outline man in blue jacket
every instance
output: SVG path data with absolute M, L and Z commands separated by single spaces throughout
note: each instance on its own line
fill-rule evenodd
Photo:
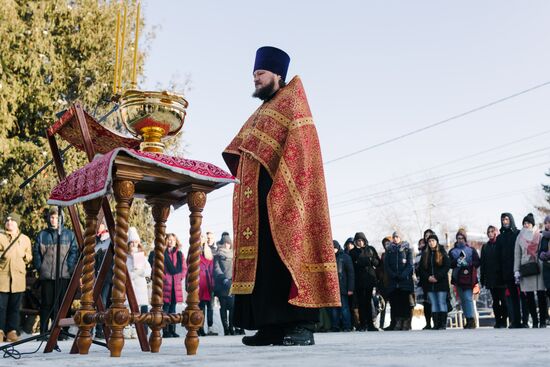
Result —
M 56 297 L 58 307 L 61 306 L 62 299 L 67 290 L 70 278 L 76 264 L 78 257 L 78 250 L 74 233 L 66 228 L 59 229 L 59 215 L 57 207 L 51 207 L 48 211 L 46 216 L 47 228 L 39 232 L 33 247 L 33 263 L 39 274 L 41 289 L 40 322 L 40 332 L 45 333 L 48 329 L 49 319 L 55 320 L 57 310 L 53 310 Z M 55 295 L 56 276 L 59 270 L 59 279 L 57 293 Z M 60 247 L 60 258 L 57 260 L 57 248 L 58 242 Z M 61 334 L 60 339 L 66 338 Z

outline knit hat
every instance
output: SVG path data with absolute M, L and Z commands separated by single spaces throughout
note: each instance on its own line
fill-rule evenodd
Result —
M 394 231 L 392 235 L 392 238 L 396 237 L 400 237 L 399 233 L 396 231 Z
M 530 223 L 534 226 L 535 225 L 535 221 L 534 217 L 532 213 L 528 213 L 523 219 L 522 224 L 526 222 L 529 223 Z
M 19 215 L 16 213 L 12 212 L 5 217 L 5 221 L 3 222 L 7 222 L 9 218 L 10 219 L 14 221 L 18 224 L 20 224 L 21 219 Z
M 392 241 L 392 237 L 391 236 L 387 236 L 383 238 L 381 242 L 382 244 L 383 245 L 385 244 L 383 243 L 390 242 Z
M 128 230 L 128 240 L 127 238 L 128 243 L 133 242 L 141 243 L 139 242 L 141 242 L 137 229 L 134 227 L 130 227 Z
M 547 215 L 544 220 L 544 223 L 550 222 L 550 215 Z
M 337 240 L 333 240 L 333 247 L 336 249 L 341 250 L 341 247 L 338 241 Z

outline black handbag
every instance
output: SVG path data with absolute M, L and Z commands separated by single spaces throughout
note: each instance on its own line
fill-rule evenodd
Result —
M 524 264 L 520 265 L 519 271 L 522 277 L 527 277 L 536 275 L 540 274 L 540 269 L 537 262 L 531 262 Z

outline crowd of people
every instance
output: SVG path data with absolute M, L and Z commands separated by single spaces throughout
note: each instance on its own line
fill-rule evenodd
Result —
M 487 241 L 479 250 L 470 244 L 465 230 L 458 230 L 453 244 L 442 244 L 434 231 L 427 229 L 415 249 L 396 232 L 382 239 L 383 254 L 379 254 L 362 231 L 347 239 L 342 247 L 338 241 L 333 241 L 339 281 L 341 306 L 323 310 L 319 330 L 344 331 L 410 330 L 415 305 L 422 304 L 426 323 L 425 329 L 446 329 L 448 322 L 448 312 L 458 307 L 465 318 L 464 329 L 477 328 L 474 295 L 484 286 L 491 294 L 495 328 L 546 327 L 548 316 L 548 298 L 550 294 L 550 215 L 544 219 L 542 230 L 538 229 L 532 214 L 526 215 L 519 230 L 511 213 L 502 213 L 500 229 L 492 225 L 487 228 Z M 0 341 L 14 342 L 19 339 L 21 326 L 20 318 L 23 296 L 28 288 L 26 274 L 34 267 L 38 280 L 32 288 L 39 288 L 39 328 L 41 333 L 46 333 L 65 293 L 79 256 L 75 235 L 68 228 L 60 228 L 57 208 L 51 207 L 46 216 L 46 228 L 39 232 L 34 243 L 18 230 L 22 218 L 14 212 L 4 217 L 4 231 L 0 233 Z M 242 335 L 245 331 L 233 326 L 234 297 L 231 293 L 233 258 L 232 239 L 225 231 L 218 242 L 211 231 L 202 238 L 199 286 L 200 309 L 205 313 L 205 328 L 200 330 L 200 336 L 217 335 L 221 332 L 214 329 L 214 307 L 217 298 L 224 335 Z M 177 304 L 184 303 L 185 282 L 187 265 L 181 242 L 173 232 L 166 235 L 166 248 L 164 256 L 163 307 L 164 312 L 175 313 Z M 154 250 L 148 254 L 135 227 L 130 227 L 128 233 L 129 251 L 127 265 L 137 302 L 143 313 L 149 309 L 151 292 L 150 281 L 154 258 Z M 96 235 L 95 258 L 97 275 L 111 241 L 106 225 L 101 223 Z M 100 300 L 105 307 L 109 307 L 112 282 L 112 268 L 107 270 Z M 173 324 L 163 329 L 163 337 L 179 337 Z M 128 338 L 136 338 L 136 330 L 129 326 L 123 334 Z M 104 338 L 102 327 L 98 326 L 95 331 L 95 338 Z M 390 323 L 386 326 L 386 309 L 390 309 Z
M 521 229 L 517 229 L 512 213 L 502 213 L 500 230 L 491 225 L 487 229 L 487 241 L 482 246 L 480 252 L 468 242 L 467 231 L 462 229 L 457 232 L 453 244 L 442 245 L 435 232 L 428 228 L 418 242 L 417 251 L 396 232 L 382 240 L 383 252 L 380 256 L 361 231 L 346 240 L 343 249 L 337 240 L 334 244 L 339 277 L 342 307 L 330 309 L 330 327 L 322 319 L 320 330 L 343 331 L 377 331 L 381 328 L 386 331 L 399 330 L 411 330 L 411 322 L 415 305 L 422 304 L 426 325 L 424 329 L 445 330 L 448 324 L 448 312 L 455 307 L 460 310 L 465 320 L 463 329 L 473 329 L 477 327 L 475 296 L 482 286 L 491 293 L 495 328 L 546 328 L 548 318 L 548 298 L 550 294 L 550 216 L 545 217 L 542 229 L 536 227 L 534 216 L 530 213 L 523 220 Z M 391 314 L 390 324 L 385 328 L 386 312 L 388 303 Z M 379 318 L 379 327 L 374 326 L 375 318 Z

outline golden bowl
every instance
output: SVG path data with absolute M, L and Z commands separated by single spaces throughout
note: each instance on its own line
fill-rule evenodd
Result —
M 152 91 L 126 90 L 120 98 L 120 105 L 119 109 L 122 122 L 131 134 L 143 140 L 139 149 L 145 151 L 163 153 L 165 147 L 163 140 L 176 134 L 180 131 L 184 123 L 188 103 L 181 95 L 164 91 L 160 92 Z

